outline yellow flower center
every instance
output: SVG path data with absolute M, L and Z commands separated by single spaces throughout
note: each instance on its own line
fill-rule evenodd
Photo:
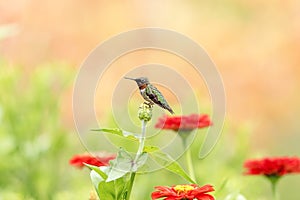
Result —
M 174 188 L 175 192 L 176 190 L 178 194 L 185 193 L 187 192 L 195 189 L 193 186 L 189 185 L 176 185 Z

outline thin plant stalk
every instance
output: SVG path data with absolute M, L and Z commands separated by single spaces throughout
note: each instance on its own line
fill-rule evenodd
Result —
M 139 140 L 139 146 L 135 160 L 136 159 L 143 153 L 143 151 L 145 142 L 146 128 L 146 124 L 145 120 L 141 120 L 142 124 L 142 129 L 141 136 Z
M 129 185 L 130 184 L 128 187 L 128 192 L 126 196 L 126 200 L 129 200 L 130 198 L 131 193 L 133 185 L 133 184 L 135 177 L 136 173 L 134 172 L 133 171 L 130 175 Z
M 267 177 L 270 181 L 271 182 L 272 192 L 274 200 L 279 200 L 279 195 L 277 191 L 277 185 L 279 178 L 278 176 L 271 176 Z
M 277 191 L 276 188 L 276 183 L 272 183 L 272 191 L 274 200 L 279 200 L 279 196 Z
M 134 163 L 136 163 L 136 162 L 139 157 L 143 152 L 145 142 L 146 130 L 146 122 L 143 120 L 141 120 L 142 124 L 142 127 L 141 136 L 139 140 L 139 146 L 136 156 L 134 160 Z M 130 176 L 130 184 L 128 188 L 128 192 L 126 198 L 126 200 L 129 200 L 130 198 L 131 193 L 136 173 L 134 172 L 132 172 Z
M 191 178 L 195 181 L 196 181 L 196 177 L 195 175 L 193 163 L 192 161 L 191 148 L 188 147 L 187 142 L 187 138 L 182 138 L 184 148 L 187 149 L 185 155 L 186 160 L 189 174 Z

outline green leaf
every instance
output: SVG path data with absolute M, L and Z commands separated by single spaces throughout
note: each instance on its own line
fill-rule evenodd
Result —
M 104 179 L 107 179 L 107 176 L 105 172 L 104 171 L 109 167 L 104 166 L 100 167 L 92 165 L 85 163 L 83 164 L 89 168 L 89 169 L 93 170 Z
M 151 146 L 147 146 L 144 148 L 144 152 L 147 152 L 152 159 L 158 164 L 161 166 L 165 167 L 165 168 L 174 173 L 179 175 L 188 181 L 192 183 L 197 183 L 189 177 L 189 176 L 180 165 L 180 164 L 171 158 L 171 156 L 161 151 L 159 147 Z
M 109 182 L 117 179 L 123 176 L 129 172 L 131 171 L 133 164 L 134 160 L 130 154 L 123 149 L 121 147 L 115 159 L 110 161 L 110 168 L 106 182 Z
M 128 192 L 126 186 L 128 185 L 126 179 L 128 178 L 124 177 L 122 177 L 113 181 L 107 182 L 100 182 L 97 189 L 98 190 L 99 198 L 105 200 L 107 199 L 112 200 L 125 200 Z
M 140 155 L 139 155 L 134 164 L 133 167 L 132 171 L 135 172 L 141 167 L 145 164 L 148 158 L 148 153 L 145 152 L 143 153 Z
M 144 165 L 148 157 L 148 154 L 146 153 L 142 153 L 136 160 L 126 151 L 122 148 L 121 147 L 115 159 L 110 161 L 110 171 L 108 172 L 108 176 L 106 180 L 106 182 L 112 181 L 117 179 L 123 176 L 129 172 L 136 172 L 140 167 Z
M 145 146 L 143 150 L 143 152 L 152 153 L 150 152 L 160 151 L 160 148 L 155 146 Z
M 135 172 L 142 166 L 146 163 L 148 157 L 148 153 L 143 153 L 135 158 L 130 154 L 126 151 L 124 149 L 120 148 L 116 158 L 110 161 L 110 166 L 103 166 L 99 167 L 87 164 L 84 164 L 91 169 L 90 175 L 92 182 L 96 189 L 97 193 L 101 200 L 103 199 L 120 200 L 127 200 L 127 194 L 129 195 L 133 179 L 128 177 L 133 173 L 131 172 Z
M 92 182 L 95 188 L 98 188 L 99 183 L 104 181 L 106 180 L 102 178 L 96 171 L 92 170 L 91 169 L 90 175 Z
M 106 177 L 108 177 L 107 173 L 109 173 L 109 167 L 106 166 L 100 167 L 90 165 L 86 165 L 91 168 L 90 176 L 93 184 L 96 189 L 97 193 L 101 200 L 104 199 L 125 200 L 128 192 L 128 182 L 131 181 L 127 176 L 123 176 L 119 178 L 109 182 L 106 182 L 106 179 L 101 175 L 99 174 L 105 174 Z
M 123 137 L 131 140 L 138 141 L 139 139 L 139 135 L 129 132 L 122 130 L 118 128 L 102 128 L 100 129 L 91 129 L 91 131 L 96 131 L 109 133 Z

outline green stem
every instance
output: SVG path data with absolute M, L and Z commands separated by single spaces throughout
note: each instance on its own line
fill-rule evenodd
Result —
M 185 154 L 188 170 L 190 177 L 195 181 L 196 181 L 196 177 L 195 175 L 193 163 L 192 161 L 191 148 L 188 147 L 186 141 L 187 139 L 186 138 L 182 138 L 184 148 L 187 149 L 186 152 L 186 154 Z
M 140 120 L 142 121 L 142 131 L 141 136 L 139 142 L 139 146 L 136 156 L 135 160 L 136 159 L 141 155 L 139 154 L 142 154 L 144 147 L 145 142 L 146 128 L 146 122 L 144 120 Z
M 271 186 L 272 184 L 272 191 L 274 200 L 279 200 L 278 191 L 277 193 L 276 187 L 276 183 L 272 183 Z
M 144 120 L 140 120 L 142 121 L 142 129 L 141 136 L 139 142 L 139 146 L 136 156 L 134 160 L 134 162 L 135 164 L 141 154 L 143 153 L 144 146 L 145 142 L 146 130 L 146 122 Z M 132 172 L 130 176 L 131 176 L 130 179 L 130 185 L 128 187 L 128 192 L 126 198 L 126 200 L 129 200 L 130 198 L 131 193 L 135 177 L 136 173 L 137 172 Z
M 267 178 L 270 180 L 272 189 L 272 192 L 274 200 L 279 200 L 279 195 L 277 191 L 277 184 L 280 177 L 276 176 L 268 176 Z
M 129 200 L 130 198 L 131 193 L 133 186 L 134 181 L 136 173 L 134 172 L 132 172 L 130 176 L 130 185 L 128 187 L 128 192 L 126 196 L 126 200 Z

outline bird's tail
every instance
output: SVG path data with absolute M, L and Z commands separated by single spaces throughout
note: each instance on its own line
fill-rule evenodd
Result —
M 172 114 L 175 114 L 171 107 L 168 106 L 168 107 L 165 108 Z

